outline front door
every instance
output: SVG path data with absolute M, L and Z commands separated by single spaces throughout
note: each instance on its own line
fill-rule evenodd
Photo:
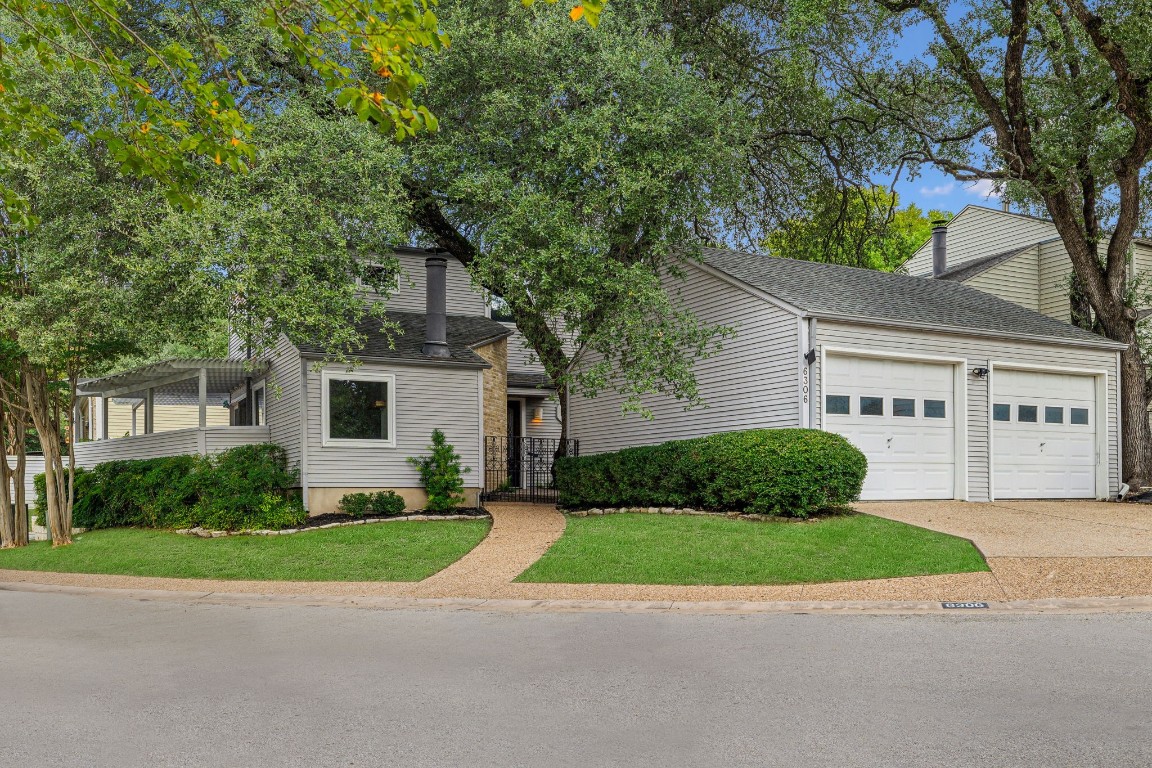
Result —
M 507 452 L 509 485 L 514 488 L 521 488 L 521 475 L 523 444 L 523 402 L 518 400 L 509 400 L 507 404 L 507 427 L 508 445 Z

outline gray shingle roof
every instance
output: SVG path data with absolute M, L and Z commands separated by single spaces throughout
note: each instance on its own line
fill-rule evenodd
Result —
M 1119 345 L 1102 337 L 1003 300 L 953 281 L 914 277 L 849 267 L 777 258 L 721 249 L 703 248 L 700 253 L 704 263 L 814 316 L 867 320 L 926 328 L 946 329 L 981 336 L 1010 336 L 1046 339 L 1113 348 Z
M 487 317 L 448 315 L 447 320 L 447 342 L 451 355 L 447 358 L 433 358 L 422 354 L 425 332 L 425 314 L 417 313 L 388 311 L 385 318 L 399 326 L 399 330 L 389 335 L 382 332 L 383 323 L 379 318 L 365 317 L 356 324 L 357 331 L 367 338 L 364 346 L 358 349 L 345 349 L 345 354 L 351 359 L 391 360 L 439 364 L 459 365 L 464 364 L 479 367 L 491 366 L 471 348 L 512 334 L 510 330 Z M 297 341 L 296 345 L 304 356 L 323 356 L 325 351 L 319 344 Z
M 519 388 L 523 389 L 527 388 L 536 389 L 542 388 L 553 389 L 554 387 L 548 375 L 543 373 L 515 372 L 509 372 L 507 375 L 507 384 L 509 388 Z

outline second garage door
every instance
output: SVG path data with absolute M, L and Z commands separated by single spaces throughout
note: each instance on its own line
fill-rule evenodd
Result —
M 993 406 L 993 462 L 994 496 L 1000 499 L 1025 498 L 1095 498 L 1097 457 L 1096 380 L 1093 376 L 996 368 L 992 374 Z
M 844 435 L 867 456 L 869 467 L 861 498 L 867 500 L 926 499 L 956 499 L 956 415 L 954 411 L 954 366 L 947 364 L 830 354 L 824 383 L 824 429 Z

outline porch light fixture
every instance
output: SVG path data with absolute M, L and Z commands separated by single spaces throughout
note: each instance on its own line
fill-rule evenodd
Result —
M 535 424 L 543 423 L 544 411 L 543 407 L 538 406 L 533 409 L 531 422 Z
M 984 367 L 977 367 L 972 370 L 972 374 L 978 378 L 982 379 L 987 377 L 990 372 L 988 368 Z

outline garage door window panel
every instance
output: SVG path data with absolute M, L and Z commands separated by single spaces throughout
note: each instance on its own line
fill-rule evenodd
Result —
M 1086 408 L 1078 408 L 1074 407 L 1070 409 L 1070 423 L 1073 425 L 1089 425 L 1089 410 Z
M 1036 423 L 1038 420 L 1038 406 L 1032 405 L 1019 405 L 1017 413 L 1017 421 L 1023 423 Z
M 847 395 L 828 395 L 826 398 L 826 413 L 833 415 L 849 415 L 851 398 Z
M 993 418 L 995 421 L 1008 422 L 1011 420 L 1011 408 L 1010 404 L 1002 403 L 993 404 Z
M 924 416 L 928 418 L 943 419 L 947 418 L 947 410 L 946 401 L 942 400 L 926 399 L 924 402 Z
M 860 396 L 860 415 L 865 416 L 884 416 L 884 398 L 873 396 Z
M 916 413 L 916 400 L 911 398 L 893 398 L 893 403 L 892 410 L 893 416 L 900 417 L 915 417 Z
M 1063 424 L 1064 420 L 1064 412 L 1062 407 L 1045 406 L 1045 423 L 1050 424 Z

